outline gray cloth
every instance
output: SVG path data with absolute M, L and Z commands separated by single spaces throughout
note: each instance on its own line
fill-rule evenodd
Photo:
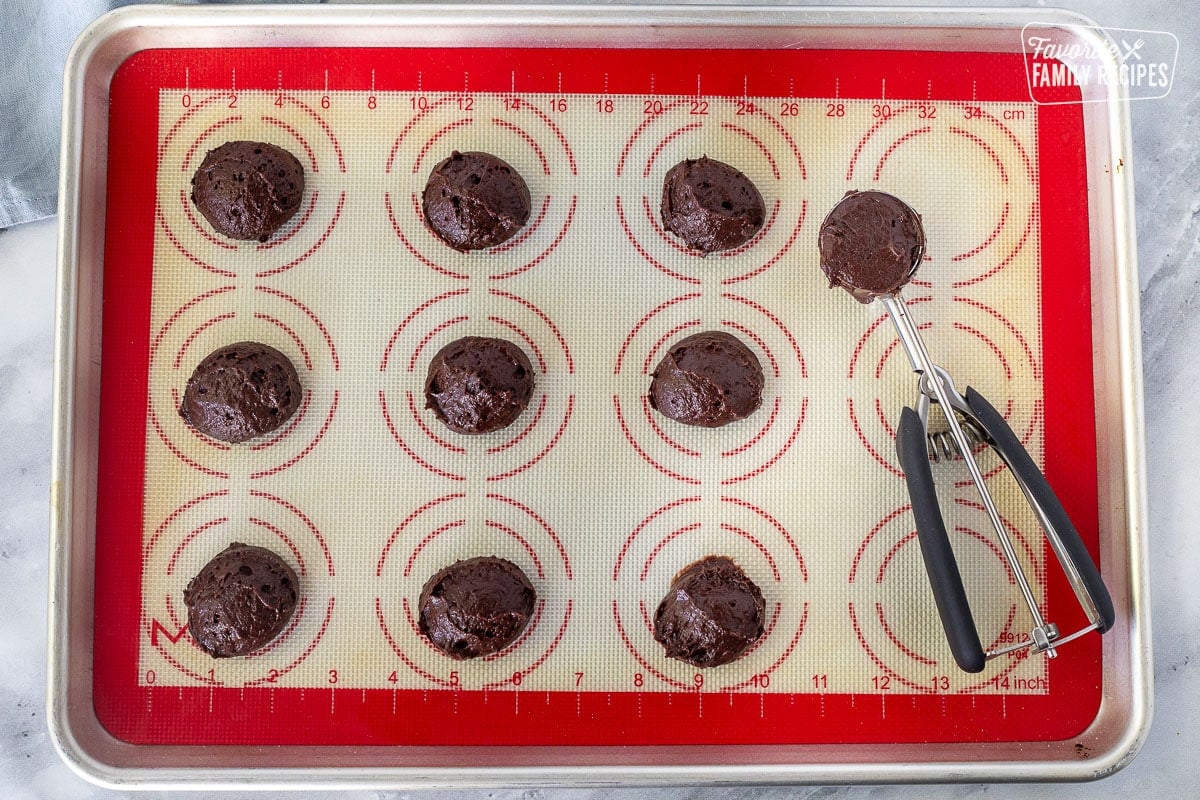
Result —
M 75 38 L 89 23 L 110 9 L 129 4 L 134 0 L 0 0 L 0 229 L 53 215 L 56 211 L 58 182 L 62 81 L 66 57 Z
M 49 216 L 56 212 L 62 75 L 66 56 L 75 37 L 86 25 L 113 5 L 103 0 L 0 0 L 0 86 L 0 228 Z

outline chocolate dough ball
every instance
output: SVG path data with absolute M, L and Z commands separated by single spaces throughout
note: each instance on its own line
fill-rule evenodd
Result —
M 532 618 L 536 597 L 533 586 L 520 568 L 505 559 L 489 556 L 459 561 L 439 571 L 426 582 L 419 597 L 419 628 L 434 646 L 452 658 L 460 660 L 479 657 L 500 651 L 518 638 Z
M 295 572 L 283 559 L 270 550 L 235 542 L 208 562 L 184 589 L 184 601 L 188 609 L 188 628 L 193 639 L 203 651 L 216 658 L 244 656 L 264 647 L 278 636 L 291 620 L 297 604 L 298 581 Z
M 750 240 L 762 227 L 765 216 L 764 202 L 757 188 L 747 176 L 726 163 L 703 157 L 697 160 L 686 160 L 672 167 L 665 176 L 661 204 L 663 226 L 684 241 L 687 246 L 704 254 L 732 249 Z
M 182 402 L 181 416 L 200 433 L 225 442 L 237 443 L 246 441 L 278 429 L 292 416 L 300 404 L 302 391 L 298 375 L 292 362 L 278 350 L 260 343 L 240 342 L 215 350 L 198 365 L 187 383 Z
M 499 158 L 484 152 L 455 152 L 433 169 L 423 193 L 423 211 L 428 227 L 450 247 L 460 251 L 480 250 L 498 245 L 515 235 L 529 219 L 531 207 L 530 193 L 524 180 L 514 168 Z
M 305 183 L 304 169 L 298 159 L 285 149 L 264 142 L 232 141 L 209 151 L 192 179 L 192 202 L 218 233 L 235 240 L 256 240 L 264 242 L 294 216 L 301 204 Z
M 840 286 L 861 302 L 868 303 L 880 295 L 893 294 L 909 282 L 920 265 L 925 247 L 925 236 L 919 215 L 903 201 L 889 194 L 877 191 L 850 191 L 831 211 L 822 224 L 819 233 L 819 247 L 821 267 L 832 286 Z
M 481 434 L 501 429 L 515 421 L 529 404 L 534 388 L 534 372 L 529 360 L 521 348 L 505 339 L 471 336 L 459 339 L 445 346 L 435 355 L 430 364 L 425 385 L 426 404 L 449 429 L 462 434 Z
M 760 590 L 731 559 L 721 556 L 709 556 L 686 567 L 676 575 L 666 595 L 657 608 L 654 619 L 654 638 L 663 645 L 668 656 L 698 667 L 715 667 L 738 660 L 763 633 L 765 604 Z
M 764 385 L 764 375 L 760 364 L 753 352 L 734 336 L 720 331 L 707 331 L 689 336 L 673 345 L 654 370 L 649 395 L 651 406 L 667 417 L 689 425 L 715 428 L 746 417 L 760 407 Z

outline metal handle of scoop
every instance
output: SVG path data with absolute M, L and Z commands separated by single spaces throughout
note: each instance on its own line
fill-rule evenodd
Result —
M 929 463 L 925 414 L 905 408 L 897 434 L 897 448 L 912 500 L 922 553 L 942 622 L 956 661 L 964 671 L 979 672 L 987 659 L 1018 649 L 1031 648 L 1053 659 L 1056 647 L 1093 630 L 1107 631 L 1115 621 L 1111 599 L 1094 562 L 1047 481 L 1000 414 L 979 394 L 969 389 L 966 398 L 958 392 L 946 371 L 934 364 L 902 299 L 897 295 L 880 296 L 896 328 L 901 342 L 919 378 L 920 394 L 942 406 L 953 442 L 963 459 L 999 541 L 1003 555 L 1016 582 L 1034 623 L 1027 640 L 1005 648 L 983 651 L 941 515 Z M 965 429 L 969 425 L 1006 463 L 1045 531 L 1052 548 L 1091 624 L 1065 637 L 1044 618 L 1017 555 L 1009 533 L 996 508 L 972 451 L 972 442 Z

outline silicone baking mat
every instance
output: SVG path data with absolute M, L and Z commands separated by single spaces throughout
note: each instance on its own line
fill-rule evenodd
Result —
M 924 216 L 929 255 L 906 295 L 937 359 L 995 402 L 1049 477 L 1091 547 L 1096 543 L 1096 461 L 1083 142 L 1077 109 L 1030 104 L 1020 56 L 976 53 L 541 49 L 283 50 L 149 50 L 128 59 L 112 81 L 96 579 L 95 704 L 111 733 L 134 743 L 601 744 L 1060 740 L 1085 728 L 1099 708 L 1100 637 L 1085 637 L 1052 661 L 1015 653 L 970 676 L 953 667 L 928 588 L 892 440 L 899 408 L 915 399 L 915 382 L 883 311 L 826 288 L 816 260 L 816 231 L 825 212 L 849 189 L 878 188 L 902 196 Z M 290 560 L 301 579 L 297 617 L 278 641 L 248 659 L 211 660 L 188 636 L 181 589 L 209 558 L 234 540 L 262 544 Z M 500 555 L 521 565 L 539 592 L 534 620 L 519 640 L 495 657 L 456 662 L 433 650 L 415 629 L 415 601 L 426 578 L 445 564 L 476 555 Z M 278 435 L 231 447 L 198 436 L 178 417 L 179 395 L 193 368 L 210 350 L 246 338 L 277 346 L 298 366 L 305 393 L 299 413 Z M 747 656 L 706 671 L 667 659 L 651 636 L 652 612 L 678 569 L 707 554 L 731 555 L 764 591 L 767 632 Z M 207 150 L 235 138 L 272 142 L 295 152 L 308 172 L 302 211 L 268 243 L 233 243 L 213 233 L 188 200 L 190 178 Z M 756 352 L 767 378 L 762 408 L 746 420 L 715 430 L 681 427 L 648 408 L 649 374 L 673 340 L 712 328 L 731 332 Z M 470 334 L 507 337 L 529 353 L 538 382 L 531 406 L 510 429 L 476 438 L 453 435 L 423 407 L 428 359 L 446 342 Z M 418 199 L 431 167 L 454 150 L 487 150 L 513 164 L 530 186 L 534 213 L 518 237 L 488 252 L 454 253 L 424 228 Z M 700 259 L 663 231 L 657 212 L 664 172 L 680 160 L 705 155 L 736 165 L 758 185 L 768 208 L 763 231 L 740 249 Z M 942 498 L 985 645 L 1022 639 L 1026 615 L 964 472 L 937 466 Z M 1082 619 L 1028 509 L 1004 472 L 988 473 L 1042 605 L 1065 630 Z

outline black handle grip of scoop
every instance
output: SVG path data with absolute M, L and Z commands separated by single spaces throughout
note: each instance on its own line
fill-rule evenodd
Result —
M 1040 506 L 1057 533 L 1069 558 L 1090 595 L 1098 613 L 1100 633 L 1109 630 L 1116 620 L 1113 602 L 1096 565 L 1076 529 L 1044 476 L 1010 427 L 992 405 L 975 390 L 968 388 L 965 395 L 967 403 L 980 425 L 991 439 L 993 446 L 1009 465 L 1011 469 L 1027 486 L 1033 498 Z
M 938 503 L 928 452 L 925 428 L 916 412 L 907 407 L 902 410 L 896 437 L 898 454 L 905 476 L 912 504 L 920 548 L 939 614 L 953 656 L 960 668 L 969 673 L 977 673 L 983 670 L 986 660 Z

